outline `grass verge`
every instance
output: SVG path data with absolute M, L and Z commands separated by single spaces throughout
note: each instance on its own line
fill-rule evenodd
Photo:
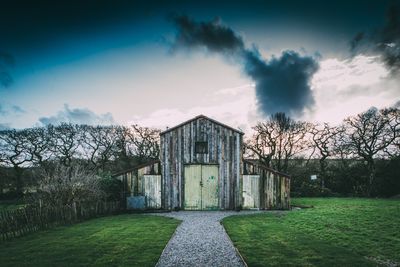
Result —
M 174 219 L 156 216 L 138 215 L 131 215 L 127 214 L 100 218 L 69 226 L 58 227 L 50 230 L 42 231 L 9 241 L 0 243 L 0 266 L 154 266 L 171 236 L 180 222 Z
M 293 205 L 315 206 L 313 208 L 303 209 L 299 211 L 270 213 L 248 216 L 234 216 L 223 219 L 223 224 L 232 240 L 243 256 L 249 266 L 386 266 L 395 265 L 400 263 L 400 201 L 396 200 L 340 198 L 299 198 L 292 201 Z

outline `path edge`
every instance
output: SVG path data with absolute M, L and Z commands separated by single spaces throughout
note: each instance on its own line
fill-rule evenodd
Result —
M 160 255 L 156 264 L 155 263 L 155 267 L 158 266 L 159 266 L 159 264 L 161 257 L 164 253 L 164 252 L 168 246 L 168 245 L 170 242 L 175 236 L 178 229 L 181 225 L 183 221 L 181 220 L 179 220 L 180 222 L 178 226 L 176 228 L 174 232 L 164 247 L 161 254 Z M 170 217 L 169 218 L 175 219 L 177 218 Z M 247 265 L 246 263 L 246 267 L 248 267 Z
M 248 265 L 246 261 L 245 261 L 243 256 L 241 254 L 237 248 L 234 244 L 227 232 L 223 224 L 221 223 L 224 218 L 219 221 L 219 222 L 224 230 L 224 231 L 228 238 L 234 248 L 236 252 L 236 253 L 239 257 L 243 263 L 245 267 L 248 267 Z M 230 217 L 229 215 L 228 217 Z M 225 218 L 227 218 L 226 216 Z

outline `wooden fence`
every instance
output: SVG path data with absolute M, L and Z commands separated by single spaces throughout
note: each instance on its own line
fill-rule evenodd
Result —
M 113 214 L 120 212 L 120 202 L 98 202 L 96 203 L 75 203 L 71 206 L 55 207 L 44 207 L 28 206 L 14 210 L 10 210 L 0 211 L 0 237 L 2 240 L 6 240 L 44 229 L 60 225 L 64 225 L 71 224 L 95 217 Z

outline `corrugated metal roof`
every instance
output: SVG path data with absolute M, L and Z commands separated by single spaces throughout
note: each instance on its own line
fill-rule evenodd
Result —
M 258 160 L 256 159 L 243 159 L 243 162 L 246 163 L 250 164 L 255 165 L 261 168 L 272 172 L 276 174 L 290 178 L 291 178 L 291 176 L 287 174 L 277 171 L 269 167 L 268 167 L 264 164 Z
M 138 169 L 151 165 L 158 163 L 160 163 L 160 160 L 156 159 L 157 160 L 152 160 L 148 162 L 142 164 L 136 165 L 130 168 L 120 171 L 117 172 L 112 174 L 112 177 L 115 177 L 126 173 L 131 172 Z
M 227 125 L 210 118 L 204 115 L 199 115 L 195 117 L 180 124 L 179 124 L 160 133 L 160 135 L 162 135 L 178 128 L 191 122 L 200 118 L 206 119 L 212 122 L 220 125 L 224 127 L 232 130 L 240 134 L 244 135 L 245 134 L 241 131 Z

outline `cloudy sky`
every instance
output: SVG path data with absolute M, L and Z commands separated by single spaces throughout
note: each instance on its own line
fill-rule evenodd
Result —
M 337 123 L 347 116 L 363 111 L 372 106 L 380 108 L 400 104 L 400 1 L 294 1 L 104 1 L 100 0 L 40 1 L 4 0 L 0 10 L 0 128 L 12 127 L 19 128 L 37 126 L 64 121 L 90 124 L 133 123 L 165 129 L 199 114 L 203 114 L 245 131 L 274 112 L 285 112 L 297 119 Z

